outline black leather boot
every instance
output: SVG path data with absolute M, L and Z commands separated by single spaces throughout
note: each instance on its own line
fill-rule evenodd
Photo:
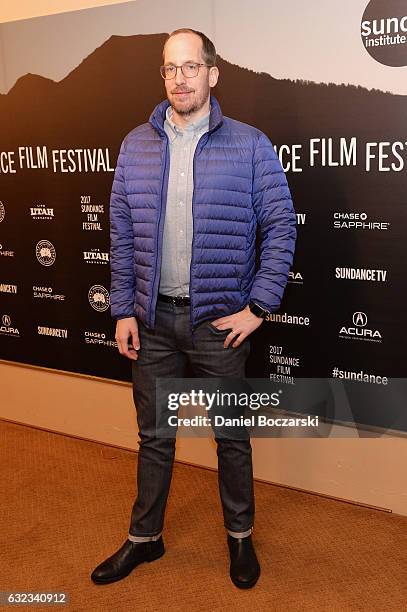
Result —
M 165 551 L 162 535 L 157 541 L 137 542 L 132 542 L 128 538 L 119 550 L 95 568 L 91 575 L 91 580 L 97 584 L 106 584 L 120 580 L 128 575 L 135 567 L 141 563 L 154 561 L 163 555 Z
M 239 588 L 245 589 L 253 587 L 256 583 L 260 575 L 260 566 L 254 549 L 251 535 L 243 538 L 237 538 L 233 537 L 228 534 L 227 538 L 230 555 L 230 576 L 233 583 Z

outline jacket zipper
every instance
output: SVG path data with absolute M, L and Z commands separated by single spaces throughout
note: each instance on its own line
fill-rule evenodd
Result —
M 190 275 L 189 289 L 190 301 L 190 325 L 192 338 L 192 342 L 194 345 L 194 339 L 193 332 L 194 334 L 193 313 L 193 302 L 192 279 L 192 268 L 194 260 L 194 250 L 195 234 L 194 211 L 195 189 L 195 167 L 196 155 L 203 147 L 198 146 L 206 135 L 208 141 L 210 132 L 208 131 L 203 134 L 200 138 L 195 149 L 193 160 L 193 182 L 192 205 L 193 231 L 192 241 L 191 246 L 191 252 Z
M 163 218 L 163 208 L 165 213 L 167 194 L 165 196 L 165 203 L 163 200 L 163 194 L 168 164 L 168 143 L 169 141 L 166 132 L 164 132 L 166 140 L 165 150 L 164 154 L 165 158 L 161 184 L 160 205 L 158 221 L 156 247 L 156 257 L 152 296 L 150 311 L 150 325 L 151 329 L 155 323 L 155 313 L 158 294 L 158 281 L 160 277 L 160 273 L 162 256 L 162 250 L 159 251 L 159 246 L 162 241 L 162 231 L 163 225 L 161 221 Z

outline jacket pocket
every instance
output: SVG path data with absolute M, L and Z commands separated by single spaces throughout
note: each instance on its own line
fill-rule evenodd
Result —
M 236 268 L 236 272 L 235 272 L 237 277 L 241 295 L 244 296 L 247 292 L 247 288 L 249 284 L 249 280 L 247 274 L 247 263 L 246 265 L 241 267 L 239 272 L 239 269 L 237 265 Z
M 244 265 L 241 268 L 242 271 L 239 277 L 239 282 L 242 295 L 246 298 L 246 297 L 249 292 L 249 288 L 252 282 L 252 278 L 249 277 L 249 273 L 251 269 L 250 263 L 254 253 L 256 238 L 256 231 L 257 223 L 255 217 L 252 217 L 249 226 L 246 238 L 245 261 Z

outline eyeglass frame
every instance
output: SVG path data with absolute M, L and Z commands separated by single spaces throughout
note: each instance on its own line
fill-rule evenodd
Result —
M 184 62 L 184 64 L 180 65 L 169 64 L 160 66 L 160 74 L 164 80 L 171 80 L 177 77 L 178 71 L 179 67 L 180 68 L 182 73 L 185 78 L 195 78 L 198 76 L 200 67 L 203 66 L 208 67 L 210 68 L 215 66 L 211 65 L 208 65 L 204 63 L 190 62 Z M 197 66 L 197 74 L 191 77 L 186 76 L 183 70 L 183 66 L 187 64 L 193 64 Z M 172 66 L 176 68 L 175 76 L 167 78 L 162 74 L 162 70 L 168 66 Z

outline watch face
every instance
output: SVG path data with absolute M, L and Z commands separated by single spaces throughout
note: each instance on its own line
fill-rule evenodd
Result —
M 266 311 L 256 304 L 252 302 L 249 305 L 249 307 L 251 311 L 254 315 L 258 317 L 263 318 L 267 315 L 267 311 Z

